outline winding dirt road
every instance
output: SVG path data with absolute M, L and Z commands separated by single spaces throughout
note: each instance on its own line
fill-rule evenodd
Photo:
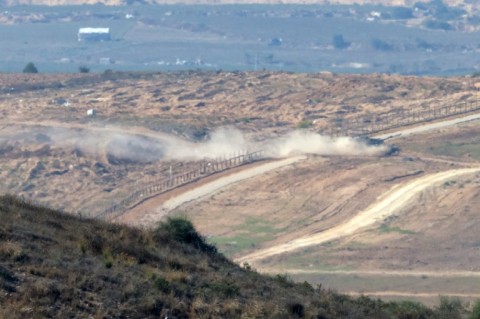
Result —
M 150 225 L 156 225 L 167 213 L 183 204 L 206 196 L 237 182 L 260 175 L 264 174 L 270 171 L 291 165 L 306 158 L 305 156 L 297 156 L 263 164 L 253 167 L 245 169 L 237 173 L 221 177 L 215 180 L 206 183 L 187 191 L 167 200 L 160 206 L 152 212 L 148 213 L 141 218 L 138 224 L 147 227 Z
M 254 252 L 245 256 L 236 259 L 236 262 L 241 263 L 247 262 L 252 264 L 259 260 L 276 255 L 292 251 L 309 246 L 317 245 L 342 237 L 350 235 L 357 231 L 365 228 L 385 219 L 386 217 L 390 216 L 408 204 L 416 195 L 433 186 L 458 176 L 480 172 L 480 168 L 468 168 L 451 170 L 433 174 L 427 175 L 411 181 L 403 185 L 396 185 L 365 210 L 346 222 L 320 233 L 308 235 L 291 241 L 287 243 L 274 246 Z

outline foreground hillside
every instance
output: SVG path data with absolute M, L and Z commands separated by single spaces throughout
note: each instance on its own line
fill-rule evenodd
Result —
M 167 316 L 171 318 L 465 318 L 469 315 L 461 304 L 454 300 L 442 299 L 438 307 L 431 309 L 412 302 L 392 303 L 363 297 L 356 299 L 312 287 L 308 283 L 294 284 L 284 276 L 268 277 L 238 266 L 227 260 L 197 234 L 188 221 L 181 219 L 170 220 L 151 231 L 147 231 L 103 223 L 98 221 L 81 219 L 29 204 L 10 196 L 2 196 L 0 200 L 0 288 L 0 318 L 163 318 Z

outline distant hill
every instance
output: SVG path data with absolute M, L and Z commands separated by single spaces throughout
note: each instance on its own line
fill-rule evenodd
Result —
M 1 0 L 0 4 L 9 6 L 30 4 L 35 5 L 49 5 L 53 6 L 62 5 L 77 5 L 102 3 L 106 5 L 123 5 L 138 2 L 138 3 L 155 4 L 179 3 L 192 4 L 229 4 L 234 3 L 238 4 L 247 3 L 272 4 L 286 3 L 299 4 L 342 4 L 346 5 L 357 4 L 363 5 L 370 4 L 379 4 L 389 6 L 411 6 L 418 2 L 429 2 L 426 0 Z M 475 6 L 472 1 L 464 0 L 444 0 L 444 3 L 455 6 Z
M 93 220 L 81 219 L 44 208 L 32 205 L 12 196 L 1 196 L 0 201 L 0 304 L 0 318 L 167 318 L 261 318 L 461 318 L 468 313 L 458 301 L 443 299 L 438 307 L 431 309 L 414 302 L 385 302 L 364 297 L 356 299 L 313 287 L 307 283 L 294 283 L 282 275 L 268 277 L 238 266 L 221 255 L 198 234 L 189 221 L 182 219 L 171 219 L 150 231 L 131 228 Z

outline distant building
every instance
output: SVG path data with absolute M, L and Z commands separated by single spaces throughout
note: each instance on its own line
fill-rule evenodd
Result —
M 109 28 L 92 28 L 86 27 L 88 28 L 80 28 L 78 32 L 78 41 L 81 42 L 91 42 L 106 41 L 110 41 L 111 39 L 110 32 Z

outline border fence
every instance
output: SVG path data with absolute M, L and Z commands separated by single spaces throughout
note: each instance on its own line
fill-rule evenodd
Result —
M 330 131 L 331 136 L 366 136 L 375 133 L 413 124 L 417 124 L 464 114 L 480 110 L 480 100 L 475 100 L 465 101 L 444 105 L 432 103 L 429 106 L 406 110 L 395 110 L 384 114 L 366 115 L 359 116 L 347 119 L 341 119 L 337 123 Z M 184 172 L 150 181 L 140 189 L 135 191 L 122 200 L 118 203 L 110 207 L 95 217 L 102 219 L 109 219 L 119 216 L 129 209 L 134 207 L 143 201 L 147 199 L 195 181 L 215 173 L 263 159 L 265 154 L 262 150 L 257 152 L 247 153 L 223 159 L 205 160 L 197 164 Z
M 445 105 L 431 104 L 427 107 L 407 110 L 399 110 L 377 115 L 368 115 L 358 116 L 353 118 L 340 120 L 336 127 L 332 129 L 332 135 L 341 136 L 363 136 L 404 126 L 422 123 L 468 113 L 480 110 L 480 100 L 471 100 Z
M 205 160 L 199 163 L 189 170 L 169 177 L 151 181 L 140 189 L 135 191 L 116 204 L 110 207 L 94 217 L 107 220 L 121 215 L 128 209 L 132 208 L 147 199 L 160 194 L 195 181 L 207 176 L 229 169 L 257 161 L 265 158 L 264 151 L 256 151 L 258 152 L 246 153 L 228 158 L 211 160 Z

